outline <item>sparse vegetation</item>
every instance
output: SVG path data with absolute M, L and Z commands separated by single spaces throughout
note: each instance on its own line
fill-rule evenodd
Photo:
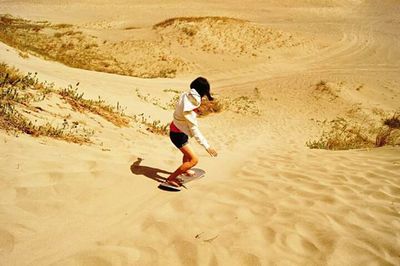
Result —
M 125 27 L 124 30 L 128 30 L 141 29 L 139 27 L 131 26 L 127 26 L 129 27 Z
M 153 28 L 164 28 L 174 24 L 175 23 L 179 22 L 190 23 L 197 22 L 201 22 L 208 19 L 224 21 L 225 22 L 231 21 L 242 22 L 246 22 L 245 20 L 235 19 L 236 18 L 220 17 L 215 17 L 207 16 L 205 17 L 178 17 L 167 19 L 154 25 Z
M 309 148 L 314 149 L 343 150 L 364 148 L 379 147 L 387 145 L 400 145 L 399 113 L 394 113 L 394 115 L 384 119 L 382 124 L 378 126 L 371 122 L 365 121 L 358 123 L 349 121 L 344 118 L 340 118 L 333 120 L 329 123 L 331 129 L 323 132 L 321 137 L 317 140 L 307 142 L 306 144 Z
M 185 56 L 181 57 L 176 54 L 173 43 L 214 54 L 228 54 L 236 56 L 242 55 L 255 57 L 259 55 L 264 55 L 265 49 L 273 49 L 281 47 L 289 48 L 300 44 L 291 35 L 243 20 L 223 17 L 193 17 L 168 19 L 153 26 L 154 33 L 160 37 L 156 40 L 139 39 L 135 40 L 111 41 L 104 40 L 80 31 L 78 27 L 68 24 L 55 24 L 45 21 L 33 21 L 6 15 L 0 15 L 0 41 L 19 50 L 22 57 L 26 58 L 29 54 L 60 62 L 68 66 L 90 70 L 146 78 L 173 78 L 179 73 L 189 71 L 197 68 L 195 64 L 188 61 Z M 136 29 L 128 26 L 126 30 Z
M 164 89 L 163 92 L 167 92 L 168 93 L 169 92 L 177 94 L 180 94 L 184 92 L 179 90 L 173 89 Z
M 25 53 L 31 53 L 35 55 L 44 57 L 46 59 L 58 61 L 70 66 L 80 68 L 107 72 L 106 68 L 102 67 L 102 63 L 107 62 L 113 62 L 113 57 L 102 53 L 97 47 L 96 40 L 89 36 L 85 36 L 82 32 L 73 30 L 71 25 L 63 24 L 53 25 L 47 22 L 43 23 L 17 18 L 7 15 L 0 15 L 0 40 L 5 43 L 20 50 Z
M 169 106 L 164 106 L 159 98 L 153 97 L 149 94 L 151 93 L 144 94 L 139 91 L 139 89 L 136 89 L 135 92 L 136 92 L 136 96 L 140 99 L 146 102 L 153 104 L 155 106 L 157 106 L 164 110 L 167 110 Z
M 324 80 L 322 80 L 316 84 L 314 88 L 313 94 L 315 98 L 319 99 L 323 98 L 327 98 L 330 101 L 332 101 L 338 98 L 339 97 L 337 93 L 339 91 L 338 90 L 334 88 L 332 84 L 330 84 L 326 81 Z
M 53 114 L 38 106 L 32 104 L 45 100 L 48 95 L 52 95 L 64 100 L 72 106 L 73 110 L 81 112 L 90 112 L 99 115 L 119 127 L 129 125 L 130 118 L 124 114 L 124 110 L 118 102 L 116 106 L 110 105 L 100 98 L 96 100 L 83 99 L 83 93 L 78 93 L 78 83 L 74 89 L 71 85 L 62 90 L 54 88 L 54 84 L 49 84 L 46 82 L 39 82 L 36 74 L 31 74 L 23 75 L 14 68 L 8 66 L 0 62 L 0 129 L 15 133 L 22 132 L 36 137 L 41 136 L 46 136 L 71 142 L 78 143 L 91 143 L 90 138 L 94 132 L 81 126 L 84 122 L 73 121 L 69 121 L 70 115 L 63 118 L 63 122 L 55 126 L 47 121 L 48 117 L 59 117 L 60 115 Z M 152 127 L 155 128 L 161 127 L 156 123 L 152 123 Z
M 203 17 L 181 17 L 171 18 L 154 25 L 153 29 L 162 34 L 171 42 L 176 42 L 180 45 L 186 47 L 192 47 L 209 53 L 218 54 L 231 54 L 236 56 L 245 55 L 258 56 L 260 50 L 298 46 L 300 43 L 294 39 L 292 35 L 278 31 L 244 20 L 226 17 L 218 17 L 207 16 Z
M 383 124 L 387 126 L 392 129 L 400 129 L 400 114 L 399 112 L 395 112 L 392 116 L 384 119 Z
M 52 91 L 47 83 L 41 83 L 37 80 L 36 75 L 29 74 L 24 76 L 19 73 L 16 69 L 11 68 L 4 64 L 0 64 L 0 81 L 0 129 L 16 133 L 20 132 L 31 135 L 35 137 L 44 136 L 63 140 L 76 143 L 89 143 L 90 141 L 88 135 L 78 135 L 71 132 L 73 128 L 62 127 L 64 128 L 55 127 L 48 123 L 40 125 L 35 124 L 22 114 L 22 112 L 28 113 L 37 112 L 41 108 L 35 108 L 29 104 L 33 101 L 41 101 L 46 95 Z M 45 96 L 36 97 L 34 95 L 40 91 Z
M 150 121 L 150 117 L 148 118 L 146 118 L 144 113 L 141 113 L 141 114 L 133 116 L 134 121 L 143 125 L 146 127 L 146 130 L 154 134 L 163 135 L 168 135 L 169 131 L 169 124 L 162 124 L 160 120 L 152 121 Z
M 228 110 L 230 110 L 236 113 L 243 114 L 245 114 L 260 115 L 260 111 L 257 105 L 257 101 L 252 97 L 246 96 L 238 96 L 240 97 L 224 99 L 221 104 L 223 109 Z
M 35 125 L 14 108 L 5 107 L 3 104 L 0 104 L 0 112 L 1 116 L 0 121 L 0 128 L 9 131 L 26 133 L 35 137 L 44 136 L 64 140 L 70 142 L 82 144 L 83 143 L 91 143 L 89 136 L 79 136 L 66 131 L 66 128 L 59 128 L 52 126 L 49 122 L 44 125 Z
M 379 147 L 387 145 L 400 145 L 400 112 L 396 112 L 391 116 L 384 119 L 383 120 L 383 125 L 379 130 L 378 135 L 377 133 L 375 145 Z
M 54 25 L 54 27 L 60 29 L 71 28 L 74 26 L 70 24 L 60 23 L 62 24 L 58 24 Z
M 314 149 L 343 150 L 369 147 L 373 147 L 373 140 L 369 138 L 365 128 L 358 124 L 352 124 L 347 120 L 343 118 L 338 118 L 330 122 L 330 127 L 331 127 L 329 131 L 324 131 L 319 139 L 314 141 L 308 141 L 306 144 L 309 148 Z
M 168 91 L 174 93 L 174 95 L 171 99 L 167 105 L 170 109 L 174 109 L 178 101 L 180 96 L 182 93 L 182 92 L 175 90 L 176 91 L 172 90 L 170 91 Z
M 29 54 L 24 52 L 20 52 L 18 53 L 20 57 L 25 59 L 28 58 L 29 58 Z
M 223 106 L 219 100 L 217 99 L 212 100 L 214 101 L 210 101 L 207 99 L 203 99 L 199 108 L 200 117 L 208 115 L 212 113 L 218 113 L 222 111 L 223 110 Z
M 111 43 L 103 42 L 92 36 L 85 34 L 69 24 L 52 24 L 48 22 L 42 22 L 32 21 L 14 17 L 10 15 L 0 15 L 0 40 L 8 45 L 16 48 L 20 51 L 20 55 L 25 58 L 31 54 L 45 58 L 45 59 L 57 61 L 69 66 L 84 69 L 131 76 L 135 76 L 147 78 L 168 78 L 175 77 L 178 69 L 184 68 L 185 64 L 182 60 L 168 55 L 167 51 L 160 54 L 159 45 L 143 41 L 133 41 L 129 45 L 138 46 L 127 48 L 124 42 Z M 127 59 L 127 49 L 131 52 L 137 55 L 145 54 L 144 61 L 140 59 L 132 61 Z M 111 54 L 109 50 L 118 51 L 122 54 L 119 56 L 118 52 Z
M 71 105 L 74 110 L 81 112 L 88 111 L 101 116 L 118 127 L 127 126 L 129 125 L 129 118 L 125 115 L 123 110 L 118 102 L 116 107 L 107 104 L 99 96 L 98 100 L 89 100 L 83 98 L 84 93 L 78 93 L 78 87 L 73 88 L 71 85 L 69 87 L 62 90 L 58 92 L 62 97 L 65 100 Z

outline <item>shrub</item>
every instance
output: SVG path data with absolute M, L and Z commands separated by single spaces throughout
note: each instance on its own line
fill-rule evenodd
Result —
M 399 115 L 397 112 L 393 115 L 384 119 L 382 125 L 377 127 L 370 123 L 365 122 L 361 123 L 350 122 L 343 118 L 339 118 L 331 121 L 329 130 L 322 133 L 321 137 L 317 140 L 307 141 L 306 144 L 309 148 L 314 149 L 342 150 L 374 147 L 381 147 L 387 145 L 400 145 L 400 136 Z
M 392 117 L 391 117 L 384 119 L 383 124 L 387 126 L 392 129 L 399 129 L 400 127 L 400 113 L 396 112 L 395 112 Z
M 322 136 L 318 140 L 312 141 L 308 141 L 306 144 L 309 148 L 314 149 L 342 150 L 353 149 L 365 147 L 372 147 L 373 143 L 363 127 L 357 124 L 352 124 L 344 118 L 339 118 L 331 121 L 331 130 L 323 132 Z
M 199 108 L 198 107 L 200 115 L 200 116 L 204 116 L 208 115 L 212 113 L 218 113 L 222 111 L 223 110 L 223 106 L 219 100 L 215 99 L 212 101 L 207 100 L 209 99 L 203 99 Z

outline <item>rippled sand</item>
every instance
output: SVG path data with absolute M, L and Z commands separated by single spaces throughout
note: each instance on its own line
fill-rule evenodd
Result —
M 96 116 L 81 114 L 80 118 L 96 131 L 93 145 L 77 145 L 46 138 L 34 138 L 21 134 L 17 137 L 0 131 L 0 265 L 400 265 L 400 151 L 399 146 L 341 151 L 310 150 L 305 143 L 320 136 L 322 122 L 354 112 L 370 115 L 378 110 L 389 112 L 400 109 L 400 49 L 398 40 L 400 32 L 399 1 L 266 1 L 250 1 L 244 6 L 228 0 L 216 3 L 154 1 L 147 3 L 92 1 L 62 1 L 0 1 L 0 12 L 31 19 L 74 24 L 101 39 L 114 32 L 116 41 L 122 41 L 113 53 L 126 49 L 131 59 L 146 57 L 146 53 L 138 54 L 132 48 L 137 38 L 152 42 L 156 34 L 164 35 L 163 43 L 154 41 L 187 63 L 188 67 L 179 69 L 175 79 L 143 79 L 72 68 L 31 55 L 24 59 L 11 47 L 0 43 L 0 60 L 25 72 L 38 72 L 38 78 L 64 86 L 78 82 L 84 95 L 95 99 L 99 96 L 111 103 L 119 102 L 129 115 L 144 113 L 165 123 L 170 121 L 173 112 L 138 97 L 136 89 L 167 104 L 173 95 L 167 89 L 185 90 L 194 77 L 202 75 L 208 78 L 217 97 L 231 103 L 226 111 L 200 119 L 201 129 L 220 155 L 212 159 L 192 140 L 193 147 L 200 157 L 199 167 L 206 171 L 205 177 L 188 185 L 189 189 L 175 194 L 159 190 L 155 179 L 165 177 L 178 166 L 181 158 L 167 138 L 149 133 L 136 125 L 121 129 Z M 219 16 L 230 19 L 190 21 L 178 19 L 162 28 L 152 26 L 172 17 Z M 314 86 L 323 80 L 329 83 L 331 91 L 316 91 Z M 140 38 L 121 29 L 137 26 L 141 28 Z M 42 108 L 54 112 L 65 112 L 54 103 Z M 271 40 L 264 45 L 259 35 L 268 36 Z M 195 29 L 197 35 L 183 35 Z M 240 39 L 241 34 L 254 38 Z

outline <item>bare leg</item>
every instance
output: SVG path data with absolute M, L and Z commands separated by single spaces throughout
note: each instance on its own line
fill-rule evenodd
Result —
M 182 164 L 186 162 L 190 161 L 190 158 L 184 154 L 182 160 Z
M 194 171 L 189 169 L 190 170 L 185 171 L 185 175 L 189 176 L 193 176 L 195 173 Z M 189 162 L 190 160 L 190 158 L 184 154 L 182 161 L 182 163 Z
M 179 181 L 178 183 L 177 178 L 180 174 L 184 173 L 193 167 L 198 163 L 198 159 L 197 157 L 191 148 L 189 144 L 186 145 L 179 149 L 183 154 L 183 161 L 182 165 L 175 170 L 167 179 L 167 183 L 168 182 L 173 185 L 178 186 L 179 186 Z

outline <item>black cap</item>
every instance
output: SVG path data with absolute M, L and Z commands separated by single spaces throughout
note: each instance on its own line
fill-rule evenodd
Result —
M 192 81 L 191 85 L 190 83 L 190 88 L 194 89 L 198 92 L 201 97 L 206 96 L 207 96 L 208 100 L 212 101 L 214 98 L 211 96 L 210 91 L 210 87 L 209 83 L 206 78 L 201 77 L 199 77 Z

